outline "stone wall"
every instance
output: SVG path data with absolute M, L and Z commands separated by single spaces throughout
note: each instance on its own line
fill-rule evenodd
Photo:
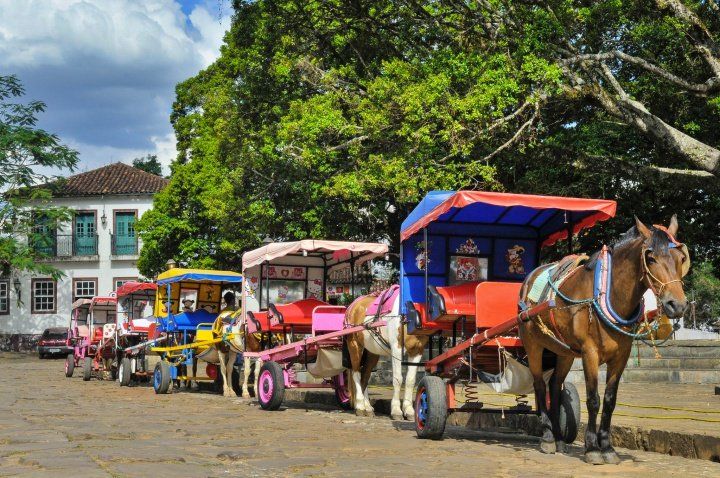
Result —
M 0 334 L 0 351 L 29 352 L 34 352 L 37 348 L 37 343 L 42 335 L 38 334 Z

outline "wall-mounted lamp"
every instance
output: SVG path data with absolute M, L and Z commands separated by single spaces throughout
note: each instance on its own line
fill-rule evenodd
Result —
M 21 301 L 21 284 L 20 279 L 16 277 L 13 282 L 14 289 L 16 294 L 18 303 L 22 302 Z
M 173 269 L 176 267 L 177 263 L 173 259 L 169 259 L 166 263 L 167 268 L 168 270 Z
M 101 219 L 101 223 L 104 228 L 107 224 L 107 217 L 105 211 L 103 211 L 103 212 L 100 219 Z

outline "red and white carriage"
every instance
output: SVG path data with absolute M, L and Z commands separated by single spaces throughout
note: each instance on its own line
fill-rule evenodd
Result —
M 117 303 L 117 356 L 118 378 L 120 386 L 130 385 L 133 380 L 147 379 L 149 374 L 146 356 L 150 346 L 165 338 L 149 340 L 148 335 L 151 325 L 155 323 L 154 310 L 154 304 L 157 287 L 156 283 L 131 281 L 125 283 L 116 291 Z
M 90 299 L 79 299 L 73 303 L 68 334 L 68 346 L 73 347 L 73 353 L 67 356 L 65 364 L 65 377 L 72 377 L 75 367 L 83 366 L 83 379 L 88 382 L 95 373 L 98 378 L 105 378 L 109 374 L 113 379 L 116 372 L 114 363 L 116 344 L 116 299 L 113 295 L 108 297 L 94 297 Z
M 243 255 L 243 274 L 245 278 L 242 300 L 246 321 L 246 334 L 256 334 L 265 350 L 244 352 L 245 359 L 255 359 L 264 362 L 256 378 L 256 396 L 263 409 L 275 410 L 282 404 L 285 388 L 333 388 L 340 406 L 350 408 L 350 399 L 345 378 L 342 347 L 344 336 L 364 329 L 366 327 L 348 327 L 345 323 L 345 306 L 330 303 L 329 296 L 337 294 L 340 288 L 350 295 L 358 294 L 355 271 L 360 265 L 374 258 L 385 256 L 389 250 L 386 244 L 337 241 L 305 240 L 295 242 L 271 243 Z M 348 283 L 343 285 L 331 285 L 328 277 L 344 270 Z M 384 325 L 380 321 L 372 327 Z
M 540 262 L 541 249 L 580 232 L 614 216 L 616 207 L 615 201 L 471 191 L 437 191 L 429 193 L 401 225 L 401 307 L 408 320 L 408 333 L 437 336 L 437 352 L 430 346 L 430 358 L 425 363 L 426 374 L 417 387 L 415 410 L 416 431 L 420 438 L 439 438 L 443 435 L 447 414 L 455 411 L 488 410 L 476 397 L 476 387 L 484 383 L 495 391 L 518 395 L 533 393 L 532 379 L 526 364 L 523 345 L 517 331 L 518 322 L 555 307 L 551 299 L 523 311 L 519 306 L 522 281 Z M 579 396 L 572 384 L 565 384 L 561 406 L 561 424 L 566 442 L 574 441 L 580 418 Z M 532 413 L 532 407 L 521 403 L 504 413 Z M 461 384 L 465 389 L 464 404 L 458 398 L 456 386 Z M 548 377 L 553 365 L 553 357 L 549 353 L 547 360 Z M 443 351 L 443 344 L 450 342 L 450 348 Z

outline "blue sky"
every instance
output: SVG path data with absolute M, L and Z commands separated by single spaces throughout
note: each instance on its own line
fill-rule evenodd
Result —
M 135 157 L 150 153 L 157 154 L 166 166 L 175 156 L 175 141 L 169 120 L 175 85 L 206 67 L 217 58 L 223 35 L 230 25 L 230 0 L 0 0 L 0 75 L 16 74 L 26 86 L 26 100 L 37 99 L 47 103 L 47 110 L 40 118 L 40 126 L 60 136 L 62 140 L 80 152 L 81 171 L 118 161 L 129 162 Z

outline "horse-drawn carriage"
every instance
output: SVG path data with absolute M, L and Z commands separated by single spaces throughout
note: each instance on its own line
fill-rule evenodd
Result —
M 157 297 L 155 301 L 155 311 L 156 323 L 150 326 L 150 339 L 165 337 L 165 343 L 161 346 L 151 347 L 152 351 L 160 355 L 161 360 L 156 364 L 153 375 L 153 384 L 155 392 L 159 394 L 170 392 L 172 382 L 214 382 L 219 385 L 221 377 L 218 368 L 219 359 L 215 345 L 232 339 L 232 334 L 228 334 L 217 328 L 216 319 L 223 314 L 237 313 L 233 304 L 227 304 L 223 310 L 223 292 L 231 291 L 239 287 L 243 280 L 242 274 L 228 271 L 172 268 L 157 277 Z M 205 376 L 197 376 L 197 360 L 206 361 Z
M 73 353 L 67 356 L 65 364 L 65 377 L 72 377 L 74 370 L 78 365 L 83 367 L 83 379 L 88 382 L 95 373 L 98 378 L 106 378 L 108 374 L 114 379 L 116 372 L 115 363 L 116 333 L 116 297 L 112 297 L 97 297 L 79 299 L 73 302 L 67 341 L 68 345 L 73 348 Z
M 146 379 L 149 375 L 146 354 L 151 346 L 165 339 L 161 337 L 153 340 L 148 339 L 149 328 L 155 323 L 154 310 L 154 305 L 157 288 L 156 283 L 131 281 L 125 283 L 116 291 L 117 305 L 117 345 L 118 379 L 120 386 L 126 386 L 135 380 Z
M 425 362 L 426 375 L 417 387 L 415 407 L 416 432 L 420 438 L 441 438 L 447 415 L 455 411 L 488 410 L 477 398 L 476 387 L 484 383 L 497 392 L 521 395 L 534 392 L 544 431 L 541 449 L 551 454 L 576 438 L 580 417 L 579 395 L 571 383 L 561 384 L 575 357 L 583 357 L 589 396 L 597 396 L 597 368 L 601 360 L 609 362 L 605 407 L 611 407 L 601 423 L 601 434 L 595 435 L 596 404 L 594 400 L 585 459 L 593 463 L 615 463 L 618 459 L 609 442 L 609 423 L 618 383 L 633 340 L 651 330 L 650 319 L 656 315 L 645 310 L 643 296 L 649 288 L 665 314 L 674 319 L 681 315 L 686 304 L 680 280 L 689 267 L 688 249 L 674 238 L 678 226 L 674 217 L 669 227 L 657 226 L 649 228 L 639 222 L 612 247 L 604 247 L 591 258 L 570 255 L 558 262 L 540 266 L 541 249 L 567 237 L 572 255 L 572 237 L 576 234 L 614 216 L 616 205 L 613 201 L 467 191 L 430 193 L 401 225 L 401 299 L 410 334 L 440 336 L 438 354 Z M 521 402 L 504 413 L 531 413 L 533 408 Z M 460 383 L 464 389 L 464 401 L 456 388 Z M 442 350 L 442 343 L 450 341 L 450 349 Z
M 282 404 L 285 388 L 333 388 L 339 405 L 347 409 L 350 405 L 343 355 L 343 337 L 365 329 L 365 326 L 349 327 L 345 320 L 346 306 L 329 303 L 329 296 L 341 290 L 351 295 L 357 294 L 355 273 L 358 266 L 374 258 L 385 256 L 389 250 L 386 244 L 337 241 L 304 240 L 295 242 L 273 243 L 243 254 L 243 273 L 246 279 L 243 289 L 243 309 L 246 315 L 246 334 L 254 336 L 261 350 L 246 350 L 243 354 L 245 358 L 246 381 L 250 368 L 249 359 L 256 359 L 264 363 L 260 369 L 256 381 L 256 396 L 263 409 L 274 410 Z M 331 285 L 329 279 L 332 275 L 345 277 L 348 283 Z M 369 327 L 378 327 L 384 324 L 379 322 Z

